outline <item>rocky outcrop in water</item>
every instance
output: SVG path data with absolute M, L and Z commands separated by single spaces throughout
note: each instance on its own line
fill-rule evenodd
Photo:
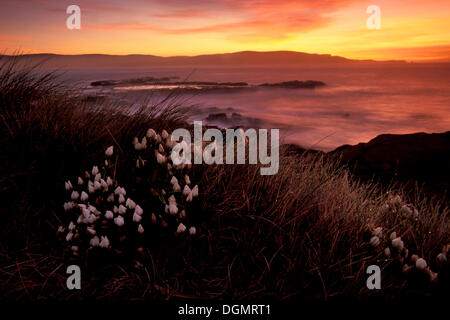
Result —
M 282 88 L 295 89 L 306 88 L 310 89 L 322 86 L 326 86 L 324 82 L 311 80 L 303 81 L 293 80 L 295 81 L 289 81 L 277 83 L 265 83 L 260 85 L 260 86 L 265 87 L 271 87 Z

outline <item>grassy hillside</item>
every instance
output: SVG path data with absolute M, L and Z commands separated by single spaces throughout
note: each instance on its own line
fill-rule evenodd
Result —
M 1 192 L 0 223 L 0 297 L 14 299 L 102 299 L 223 298 L 326 299 L 338 296 L 361 298 L 442 295 L 449 284 L 449 262 L 443 259 L 448 253 L 450 241 L 450 218 L 448 209 L 441 200 L 423 197 L 420 191 L 406 199 L 399 188 L 381 192 L 377 185 L 359 183 L 334 157 L 282 153 L 279 173 L 273 176 L 261 176 L 257 165 L 216 166 L 196 165 L 176 171 L 183 175 L 187 174 L 200 191 L 198 198 L 186 205 L 189 223 L 196 226 L 196 235 L 176 234 L 179 218 L 164 215 L 157 201 L 171 194 L 169 180 L 173 175 L 156 161 L 153 148 L 159 145 L 149 138 L 147 150 L 139 151 L 133 142 L 135 136 L 141 141 L 150 127 L 159 133 L 188 125 L 183 120 L 182 106 L 174 95 L 136 113 L 104 106 L 100 109 L 89 108 L 81 96 L 60 85 L 54 74 L 43 74 L 34 68 L 16 69 L 14 60 L 0 66 L 0 188 Z M 71 218 L 63 207 L 72 189 L 83 188 L 76 185 L 78 175 L 86 185 L 92 166 L 98 166 L 102 177 L 110 176 L 128 191 L 126 196 L 142 204 L 145 236 L 131 234 L 131 230 L 107 224 L 119 234 L 120 243 L 112 242 L 108 248 L 90 248 L 84 241 L 84 233 L 76 240 L 79 245 L 75 254 L 71 244 L 57 231 L 59 226 L 66 228 Z M 66 290 L 66 266 L 77 263 L 82 269 L 82 291 Z M 366 268 L 373 263 L 382 268 L 382 290 L 368 291 Z M 145 170 L 138 170 L 136 160 L 145 160 Z M 106 158 L 105 149 L 114 146 L 114 155 Z M 97 207 L 103 206 L 103 194 L 94 200 Z M 65 181 L 70 180 L 74 186 L 65 190 Z M 419 259 L 425 259 L 428 266 L 423 268 Z M 156 221 L 150 214 L 156 212 Z

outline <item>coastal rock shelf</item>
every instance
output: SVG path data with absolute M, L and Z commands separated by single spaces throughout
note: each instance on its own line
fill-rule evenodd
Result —
M 173 81 L 179 77 L 164 77 L 162 78 L 148 77 L 143 78 L 116 80 L 102 80 L 91 82 L 90 87 L 95 88 L 97 87 L 108 88 L 116 90 L 146 90 L 155 91 L 179 89 L 184 91 L 189 90 L 201 91 L 220 90 L 227 90 L 267 88 L 300 89 L 313 89 L 317 87 L 325 86 L 325 83 L 320 81 L 312 80 L 301 81 L 297 80 L 273 83 L 265 83 L 257 85 L 249 84 L 245 82 L 220 82 L 198 81 Z

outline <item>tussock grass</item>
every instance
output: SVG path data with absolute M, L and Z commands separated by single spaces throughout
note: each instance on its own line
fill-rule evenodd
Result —
M 99 299 L 224 298 L 325 299 L 342 296 L 361 298 L 380 296 L 387 298 L 434 294 L 441 295 L 449 284 L 448 265 L 437 266 L 435 257 L 450 240 L 450 213 L 443 200 L 426 198 L 419 190 L 402 203 L 411 202 L 420 211 L 417 219 L 400 214 L 394 205 L 386 209 L 385 205 L 398 193 L 403 197 L 400 189 L 382 191 L 377 185 L 360 182 L 352 177 L 347 169 L 340 166 L 337 158 L 306 153 L 302 155 L 282 154 L 279 173 L 273 176 L 261 176 L 258 165 L 194 166 L 193 176 L 200 181 L 201 207 L 190 215 L 198 227 L 197 238 L 155 236 L 141 254 L 81 261 L 62 252 L 65 244 L 57 241 L 56 230 L 63 212 L 64 180 L 77 175 L 81 169 L 90 167 L 102 158 L 105 147 L 114 145 L 119 157 L 117 176 L 127 183 L 127 156 L 124 151 L 134 136 L 143 136 L 148 128 L 171 130 L 185 125 L 179 102 L 172 96 L 140 110 L 109 108 L 93 108 L 79 95 L 60 85 L 55 74 L 43 74 L 35 67 L 17 69 L 14 62 L 9 61 L 0 66 L 0 188 L 1 192 L 0 223 L 0 294 L 3 298 L 42 299 Z M 402 273 L 402 264 L 395 257 L 385 258 L 382 250 L 390 244 L 389 235 L 393 230 L 402 238 L 411 255 L 415 253 L 426 259 L 433 271 L 439 271 L 440 281 L 436 284 L 430 282 L 427 276 L 414 270 L 407 274 Z M 74 262 L 83 268 L 82 291 L 66 290 L 66 267 Z M 382 291 L 369 291 L 366 287 L 366 267 L 377 263 L 382 269 Z M 375 248 L 369 244 L 372 230 L 380 225 L 383 229 L 380 246 Z

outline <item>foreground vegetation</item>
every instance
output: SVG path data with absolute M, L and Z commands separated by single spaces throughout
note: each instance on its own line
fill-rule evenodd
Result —
M 444 201 L 423 196 L 419 191 L 406 197 L 399 189 L 381 190 L 377 185 L 360 183 L 339 165 L 338 159 L 306 153 L 302 155 L 282 153 L 279 173 L 273 176 L 261 176 L 258 165 L 193 166 L 189 172 L 191 180 L 199 184 L 199 199 L 189 213 L 190 222 L 196 226 L 196 235 L 175 234 L 172 227 L 157 227 L 139 244 L 133 243 L 119 250 L 73 252 L 58 232 L 58 227 L 67 222 L 63 205 L 67 198 L 64 182 L 69 179 L 74 182 L 81 172 L 104 162 L 106 147 L 114 146 L 114 166 L 111 174 L 128 191 L 127 196 L 134 199 L 148 190 L 139 190 L 136 178 L 132 140 L 136 137 L 144 137 L 149 127 L 159 132 L 185 126 L 180 102 L 173 96 L 138 110 L 111 107 L 93 108 L 83 98 L 60 85 L 53 74 L 43 74 L 32 68 L 19 68 L 14 62 L 2 63 L 0 74 L 0 186 L 1 193 L 0 222 L 0 297 L 14 299 L 108 299 L 223 298 L 326 299 L 338 296 L 361 298 L 443 295 L 450 282 L 447 256 L 450 240 L 450 215 Z M 66 290 L 66 266 L 77 263 L 83 270 L 82 291 Z M 366 267 L 373 263 L 382 268 L 382 290 L 368 290 L 366 286 Z M 158 169 L 155 164 L 149 164 L 150 173 Z M 154 189 L 162 188 L 158 179 Z M 144 216 L 150 208 L 143 206 Z

